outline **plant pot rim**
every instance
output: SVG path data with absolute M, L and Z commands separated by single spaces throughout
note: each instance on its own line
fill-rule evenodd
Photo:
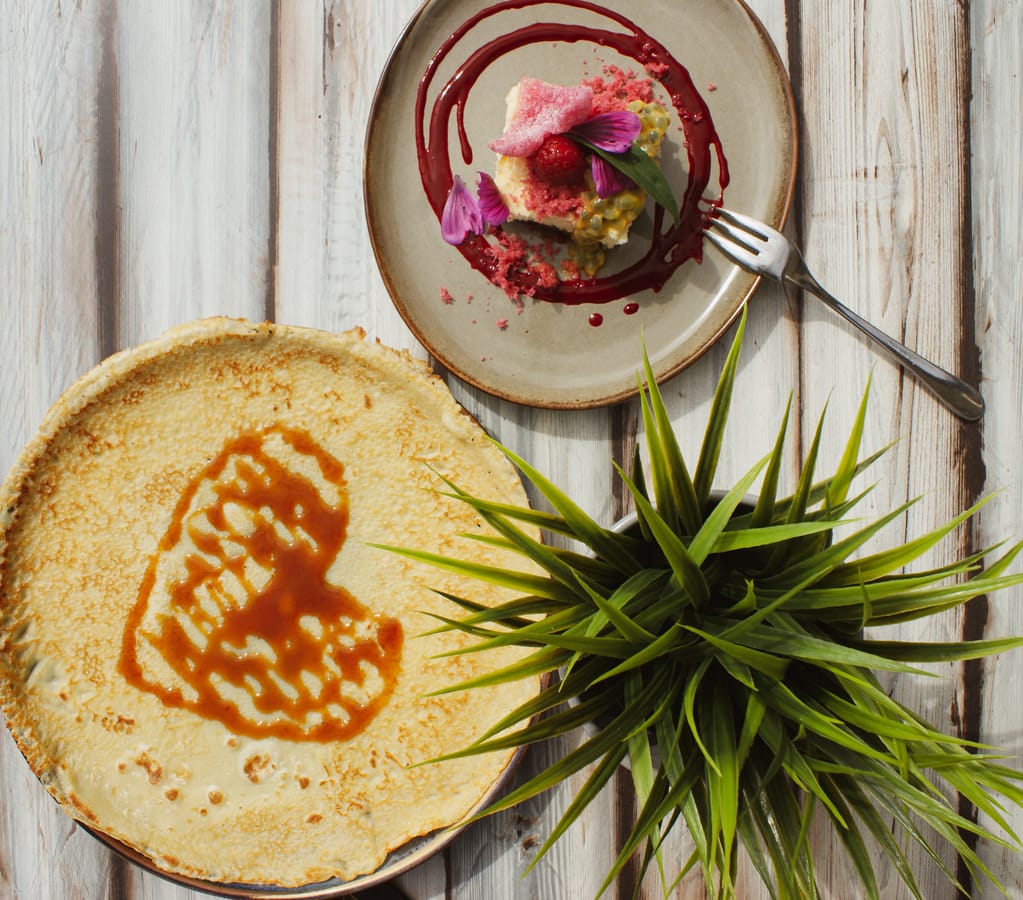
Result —
M 611 532 L 622 533 L 627 531 L 638 523 L 638 513 L 635 509 L 618 518 L 609 528 Z M 755 507 L 758 499 L 757 494 L 748 493 L 743 496 L 738 508 L 745 506 L 751 509 Z M 726 496 L 728 492 L 722 489 L 713 489 L 709 492 L 708 500 L 716 504 Z

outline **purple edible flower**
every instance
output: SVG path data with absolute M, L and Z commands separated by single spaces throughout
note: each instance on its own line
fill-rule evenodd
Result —
M 478 189 L 479 205 L 484 221 L 489 225 L 497 226 L 502 224 L 509 218 L 509 210 L 493 178 L 485 172 L 479 172 L 479 185 Z
M 626 110 L 620 110 L 597 115 L 577 125 L 568 132 L 569 136 L 576 135 L 604 151 L 612 153 L 625 153 L 642 130 L 641 121 L 636 113 Z
M 479 203 L 466 187 L 456 174 L 441 216 L 441 229 L 444 240 L 450 244 L 458 246 L 463 241 L 468 233 L 481 234 L 484 229 L 484 218 Z
M 591 158 L 591 171 L 596 192 L 600 198 L 607 198 L 624 189 L 635 187 L 635 183 L 631 179 L 600 156 L 594 152 Z

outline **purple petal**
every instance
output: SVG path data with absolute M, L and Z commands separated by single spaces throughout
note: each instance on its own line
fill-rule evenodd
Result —
M 591 171 L 593 178 L 596 192 L 600 198 L 606 198 L 624 189 L 634 187 L 635 183 L 623 173 L 617 169 L 600 156 L 594 152 L 591 158 Z
M 620 110 L 595 116 L 574 127 L 569 134 L 576 134 L 603 150 L 613 153 L 624 153 L 640 133 L 642 127 L 639 117 L 633 112 L 626 110 Z
M 479 172 L 479 185 L 478 192 L 480 209 L 485 222 L 490 225 L 501 225 L 509 218 L 509 210 L 494 180 L 488 173 Z
M 456 174 L 441 216 L 441 232 L 445 241 L 453 245 L 459 245 L 470 232 L 478 234 L 484 231 L 483 218 L 479 204 Z

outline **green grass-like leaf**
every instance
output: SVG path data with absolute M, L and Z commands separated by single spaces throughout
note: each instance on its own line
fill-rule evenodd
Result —
M 521 569 L 455 559 L 422 549 L 388 549 L 508 594 L 490 604 L 443 591 L 455 612 L 436 616 L 438 631 L 460 631 L 472 640 L 451 654 L 485 654 L 493 649 L 522 646 L 522 658 L 436 692 L 442 694 L 544 675 L 550 679 L 534 698 L 501 714 L 476 742 L 445 757 L 458 758 L 559 738 L 586 722 L 597 727 L 570 751 L 480 814 L 503 810 L 577 776 L 582 785 L 536 856 L 539 860 L 579 818 L 626 758 L 630 764 L 639 813 L 600 889 L 606 892 L 634 856 L 642 873 L 656 864 L 666 894 L 692 869 L 700 872 L 709 896 L 735 899 L 741 852 L 778 900 L 816 900 L 813 823 L 829 822 L 860 883 L 854 893 L 879 900 L 886 889 L 874 869 L 880 857 L 913 897 L 923 898 L 909 851 L 916 846 L 956 886 L 956 873 L 941 848 L 949 847 L 972 877 L 1003 889 L 975 847 L 977 838 L 1021 850 L 1007 808 L 1023 806 L 1023 773 L 1009 766 L 996 749 L 946 733 L 900 703 L 879 683 L 881 670 L 905 678 L 931 674 L 924 665 L 974 659 L 1023 647 L 1023 637 L 920 642 L 886 638 L 884 627 L 942 614 L 972 600 L 1023 586 L 1023 574 L 1010 572 L 1023 544 L 981 549 L 926 569 L 918 561 L 983 509 L 981 502 L 919 536 L 867 554 L 864 549 L 905 517 L 913 499 L 867 521 L 856 521 L 855 510 L 872 489 L 855 484 L 892 445 L 862 453 L 869 381 L 831 476 L 819 476 L 827 418 L 819 417 L 790 495 L 781 497 L 791 400 L 761 460 L 724 490 L 713 491 L 726 439 L 731 396 L 738 383 L 744 313 L 716 390 L 692 476 L 644 350 L 638 403 L 646 450 L 614 468 L 636 509 L 637 525 L 628 535 L 603 527 L 525 460 L 506 448 L 508 457 L 555 511 L 540 513 L 471 496 L 448 480 L 446 495 L 473 508 L 490 532 L 465 536 L 470 547 L 483 545 L 522 560 Z M 688 829 L 694 850 L 686 859 L 666 860 L 665 838 L 675 827 Z M 537 528 L 578 541 L 583 550 L 547 546 L 533 536 Z M 959 799 L 980 811 L 978 822 L 960 812 Z M 742 441 L 758 432 L 743 422 Z

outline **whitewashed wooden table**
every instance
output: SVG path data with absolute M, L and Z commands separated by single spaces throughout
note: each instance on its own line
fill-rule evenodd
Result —
M 0 5 L 0 412 L 0 471 L 6 472 L 58 393 L 103 357 L 195 317 L 223 314 L 342 330 L 359 325 L 386 343 L 425 355 L 396 313 L 376 269 L 364 220 L 361 186 L 363 142 L 374 87 L 394 43 L 419 0 L 1 0 Z M 734 431 L 718 477 L 726 480 L 746 471 L 793 389 L 797 430 L 806 441 L 826 400 L 830 403 L 823 459 L 834 461 L 869 372 L 875 380 L 865 446 L 902 439 L 877 472 L 876 509 L 924 494 L 899 527 L 918 534 L 989 492 L 1000 492 L 975 523 L 932 552 L 936 561 L 1023 531 L 1023 140 L 1023 4 L 1018 0 L 825 0 L 750 0 L 789 66 L 800 117 L 802 157 L 789 231 L 803 245 L 819 279 L 867 318 L 983 389 L 988 411 L 981 424 L 961 424 L 826 309 L 765 285 L 754 298 L 733 415 L 758 441 Z M 470 829 L 433 860 L 401 877 L 399 887 L 412 899 L 584 898 L 593 895 L 635 809 L 622 777 L 526 878 L 522 873 L 571 796 L 571 786 Z M 110 853 L 63 815 L 39 786 L 5 731 L 0 741 L 0 899 L 177 900 L 201 896 L 138 870 Z M 636 403 L 578 413 L 535 410 L 493 399 L 448 378 L 454 394 L 490 432 L 528 459 L 608 524 L 624 511 L 623 493 L 611 480 L 609 458 L 628 458 L 638 428 Z M 893 689 L 949 731 L 1000 744 L 1023 766 L 1023 653 L 940 670 L 936 680 L 895 682 Z M 687 452 L 694 452 L 723 355 L 720 346 L 664 387 Z M 927 635 L 950 639 L 1023 633 L 1023 590 L 927 625 Z M 850 871 L 820 835 L 819 880 L 827 897 L 852 898 Z M 1016 897 L 1023 897 L 1023 858 L 984 846 L 981 855 Z M 926 860 L 919 859 L 926 898 L 956 897 Z M 534 771 L 559 748 L 529 751 L 522 771 Z M 678 887 L 678 897 L 703 898 L 702 885 L 693 877 Z M 742 898 L 768 897 L 750 874 L 739 891 Z M 609 896 L 632 896 L 631 869 Z M 904 897 L 893 874 L 882 895 Z M 794 452 L 786 477 L 791 487 L 799 461 Z M 652 879 L 639 896 L 660 893 Z

